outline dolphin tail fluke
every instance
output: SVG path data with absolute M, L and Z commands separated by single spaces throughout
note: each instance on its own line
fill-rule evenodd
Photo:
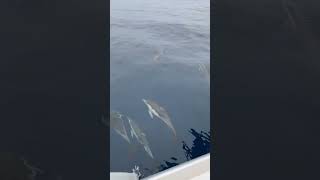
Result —
M 149 109 L 148 112 L 151 118 L 153 119 L 153 115 L 151 111 Z
M 128 136 L 125 136 L 125 140 L 130 144 L 131 144 L 131 142 Z
M 177 134 L 175 130 L 175 129 L 172 128 L 172 131 L 174 135 L 175 139 L 177 139 Z
M 154 159 L 154 157 L 149 147 L 148 146 L 144 146 L 145 151 L 146 151 L 151 158 Z
M 179 140 L 176 134 L 175 134 L 173 138 L 173 141 L 176 143 L 180 142 L 177 140 Z
M 171 123 L 167 123 L 167 124 L 169 128 L 173 133 L 176 138 L 177 136 L 177 134 L 175 129 L 172 123 L 171 122 L 170 118 L 169 121 Z
M 177 134 L 174 128 L 173 130 L 174 136 L 177 137 Z

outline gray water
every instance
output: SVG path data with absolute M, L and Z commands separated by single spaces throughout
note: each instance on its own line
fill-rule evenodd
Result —
M 210 25 L 210 0 L 111 0 L 111 42 L 110 94 L 111 100 L 111 110 L 116 110 L 133 119 L 144 131 L 155 159 L 151 158 L 137 142 L 133 140 L 131 145 L 111 129 L 111 171 L 131 172 L 135 165 L 139 166 L 144 177 L 159 171 L 156 167 L 173 157 L 174 164 L 178 164 L 188 160 L 182 147 L 182 141 L 191 146 L 194 142 L 194 137 L 188 130 L 193 129 L 198 132 L 202 131 L 208 132 L 210 128 L 210 82 L 205 73 L 199 70 L 199 64 L 210 64 Z M 177 133 L 177 140 L 175 140 L 173 134 L 162 121 L 156 118 L 151 120 L 145 105 L 141 100 L 144 99 L 152 99 L 167 110 Z M 130 127 L 125 121 L 128 134 L 130 136 Z M 143 171 L 147 167 L 150 171 Z

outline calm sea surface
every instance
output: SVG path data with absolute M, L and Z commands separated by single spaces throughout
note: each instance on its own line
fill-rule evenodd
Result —
M 127 119 L 124 120 L 126 130 L 131 142 L 130 144 L 115 131 L 111 129 L 111 171 L 117 171 L 132 172 L 133 167 L 138 166 L 142 176 L 148 176 L 209 152 L 210 98 L 210 81 L 205 71 L 201 70 L 200 65 L 207 66 L 210 62 L 210 28 L 209 24 L 210 18 L 210 0 L 111 0 L 111 58 L 110 81 L 111 111 L 118 111 L 134 120 L 145 134 L 154 158 L 150 157 L 136 139 L 131 136 L 130 129 Z M 164 108 L 168 113 L 177 134 L 176 140 L 166 124 L 158 118 L 151 119 L 147 107 L 141 99 L 151 99 Z

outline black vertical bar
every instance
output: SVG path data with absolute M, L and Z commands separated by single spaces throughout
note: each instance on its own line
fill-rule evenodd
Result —
M 320 148 L 319 138 L 320 116 L 320 87 L 319 83 L 320 75 L 320 60 L 319 1 L 296 1 L 292 0 L 270 1 L 263 1 L 247 0 L 243 1 L 229 0 L 220 0 L 216 2 L 215 22 L 216 30 L 213 35 L 216 37 L 214 67 L 215 71 L 214 90 L 215 94 L 214 101 L 215 153 L 213 161 L 213 167 L 212 178 L 216 180 L 243 179 L 249 180 L 257 179 L 261 180 L 280 179 L 319 179 L 318 165 L 320 160 L 319 152 Z
M 107 54 L 106 69 L 107 75 L 103 77 L 107 77 L 105 87 L 106 96 L 105 101 L 106 104 L 105 105 L 104 111 L 107 116 L 109 116 L 110 106 L 110 19 L 111 15 L 110 8 L 110 4 L 111 0 L 107 0 L 107 24 L 106 22 L 107 27 L 106 31 L 107 41 L 106 39 L 107 45 Z M 101 142 L 104 143 L 107 145 L 107 149 L 105 153 L 106 153 L 107 165 L 106 169 L 108 173 L 107 177 L 110 179 L 110 137 L 110 128 L 106 128 L 107 138 L 106 142 Z
M 109 2 L 104 0 L 83 1 L 61 0 L 52 1 L 48 0 L 15 0 L 15 1 L 0 1 L 0 81 L 1 85 L 0 92 L 0 179 L 18 177 L 22 179 L 30 174 L 30 169 L 25 163 L 40 169 L 35 171 L 40 179 L 70 179 L 85 180 L 89 179 L 104 180 L 108 178 L 109 158 L 109 130 L 101 124 L 100 120 L 109 108 L 109 41 Z

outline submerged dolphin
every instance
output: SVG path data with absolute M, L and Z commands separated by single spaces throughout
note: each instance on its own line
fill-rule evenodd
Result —
M 131 136 L 133 137 L 135 136 L 138 142 L 142 145 L 143 145 L 145 150 L 151 158 L 154 158 L 150 148 L 145 134 L 140 128 L 137 124 L 137 123 L 132 120 L 131 118 L 127 117 L 128 120 L 131 128 L 130 133 L 131 131 Z
M 126 129 L 124 124 L 123 115 L 120 113 L 115 111 L 111 111 L 110 114 L 110 124 L 109 124 L 111 128 L 113 128 L 116 132 L 117 133 L 122 137 L 129 143 L 131 143 L 129 137 L 128 137 Z M 105 119 L 104 122 L 105 123 L 108 125 L 108 121 L 107 123 Z
M 176 136 L 176 131 L 167 112 L 166 110 L 155 102 L 151 100 L 142 99 L 142 100 L 148 108 L 148 112 L 151 118 L 153 119 L 153 115 L 154 115 L 160 119 L 171 129 L 175 136 Z
M 210 64 L 206 64 L 200 63 L 199 66 L 199 71 L 204 72 L 202 73 L 206 73 L 205 74 L 209 81 L 210 81 Z
M 28 176 L 31 177 L 32 180 L 34 180 L 39 173 L 42 174 L 43 172 L 45 172 L 40 169 L 29 164 L 29 163 L 26 159 L 22 158 L 21 158 L 23 162 L 23 163 L 27 169 L 28 168 L 31 172 L 32 173 Z
M 158 61 L 160 57 L 163 53 L 163 50 L 157 50 L 155 56 L 153 57 L 153 61 Z

